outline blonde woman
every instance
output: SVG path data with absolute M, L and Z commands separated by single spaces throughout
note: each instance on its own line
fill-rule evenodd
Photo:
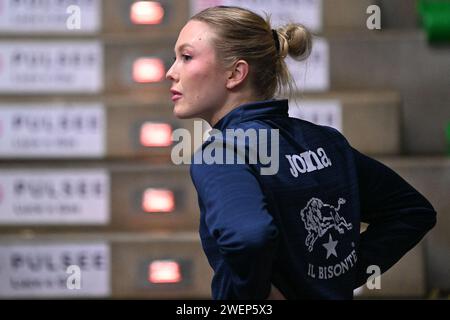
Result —
M 191 176 L 197 192 L 200 210 L 200 235 L 204 251 L 214 272 L 211 297 L 218 299 L 352 299 L 354 289 L 366 282 L 368 266 L 376 265 L 383 272 L 392 266 L 434 226 L 436 213 L 429 202 L 391 169 L 353 149 L 342 134 L 332 128 L 288 117 L 288 100 L 277 100 L 273 97 L 284 88 L 292 87 L 285 60 L 288 55 L 297 60 L 306 59 L 311 51 L 311 34 L 301 24 L 289 24 L 275 30 L 270 23 L 255 13 L 241 8 L 220 6 L 207 9 L 193 16 L 181 31 L 175 46 L 175 60 L 166 77 L 172 82 L 171 90 L 175 116 L 179 118 L 202 118 L 213 127 L 214 132 L 199 151 L 224 161 L 192 163 Z M 266 165 L 259 150 L 266 147 L 278 162 L 271 174 L 261 174 Z M 368 229 L 360 235 L 360 222 L 369 223 Z M 248 135 L 236 143 L 233 132 Z

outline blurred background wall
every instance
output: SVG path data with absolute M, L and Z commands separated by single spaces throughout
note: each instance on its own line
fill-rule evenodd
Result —
M 194 132 L 193 120 L 180 120 L 173 117 L 168 83 L 164 75 L 172 63 L 173 50 L 179 31 L 193 13 L 209 6 L 221 4 L 243 6 L 259 12 L 270 12 L 275 26 L 287 21 L 302 22 L 315 33 L 312 56 L 304 63 L 288 61 L 299 90 L 290 102 L 290 115 L 334 127 L 341 131 L 354 147 L 390 166 L 428 198 L 438 211 L 438 224 L 424 240 L 381 278 L 381 290 L 369 290 L 366 286 L 356 290 L 357 298 L 447 298 L 450 291 L 450 54 L 449 1 L 378 0 L 193 0 L 189 1 L 75 0 L 0 0 L 0 298 L 210 298 L 211 271 L 202 251 L 197 233 L 199 212 L 195 190 L 190 179 L 188 165 L 176 165 L 171 161 L 172 131 L 182 127 Z

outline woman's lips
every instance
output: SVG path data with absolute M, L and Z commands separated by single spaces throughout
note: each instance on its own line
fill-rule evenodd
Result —
M 170 91 L 172 94 L 172 101 L 174 102 L 178 100 L 182 97 L 182 94 L 179 92 L 173 89 L 170 90 Z
M 181 94 L 173 94 L 172 97 L 172 101 L 174 102 L 180 99 L 182 96 Z

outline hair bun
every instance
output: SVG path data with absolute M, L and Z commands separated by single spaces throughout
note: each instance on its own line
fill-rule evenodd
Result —
M 312 36 L 310 32 L 301 24 L 297 24 L 291 23 L 286 25 L 285 25 L 277 30 L 279 36 L 280 44 L 280 56 L 284 58 L 289 54 L 293 59 L 300 61 L 304 60 L 309 57 L 312 49 Z

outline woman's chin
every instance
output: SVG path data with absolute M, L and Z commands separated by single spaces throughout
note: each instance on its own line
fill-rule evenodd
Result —
M 184 110 L 183 109 L 181 106 L 176 104 L 173 110 L 173 113 L 176 118 L 183 119 L 191 118 L 190 114 Z

